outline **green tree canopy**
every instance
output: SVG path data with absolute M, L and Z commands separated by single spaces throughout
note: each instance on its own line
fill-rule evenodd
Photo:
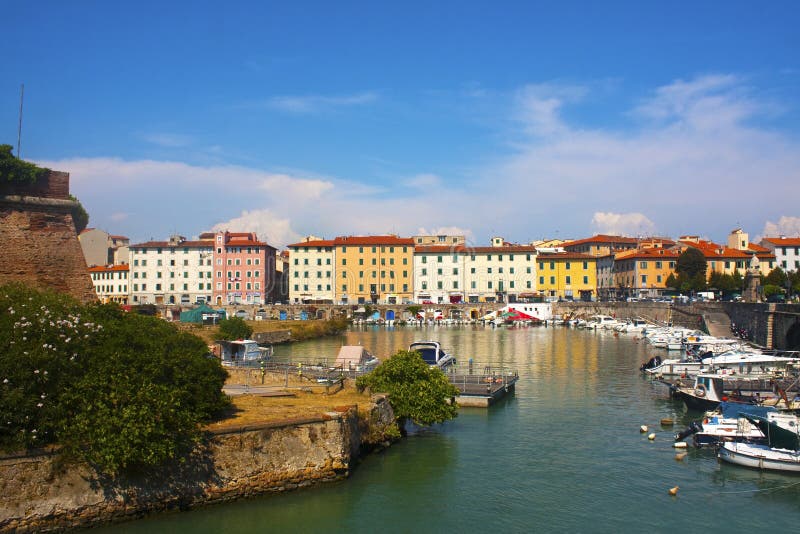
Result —
M 58 443 L 65 455 L 88 462 L 107 474 L 151 468 L 186 454 L 200 438 L 200 424 L 230 404 L 222 389 L 227 373 L 216 359 L 206 357 L 207 347 L 203 341 L 159 319 L 125 312 L 115 305 L 82 305 L 62 295 L 35 291 L 18 284 L 0 287 L 0 379 L 0 449 L 10 451 Z
M 401 350 L 380 365 L 372 372 L 357 379 L 357 387 L 362 390 L 368 387 L 372 392 L 389 394 L 389 400 L 402 431 L 407 420 L 425 426 L 446 421 L 457 416 L 457 406 L 451 400 L 458 394 L 458 390 L 451 384 L 443 372 L 439 369 L 429 367 L 423 360 L 420 353 Z
M 772 285 L 785 288 L 787 284 L 788 278 L 787 273 L 778 266 L 771 270 L 762 280 L 762 285 Z
M 676 266 L 675 270 L 678 275 L 684 274 L 689 279 L 693 279 L 699 274 L 705 277 L 707 269 L 707 262 L 702 252 L 696 248 L 688 247 L 684 252 L 680 254 L 676 262 Z
M 39 167 L 32 163 L 19 159 L 12 154 L 13 146 L 6 144 L 0 144 L 0 183 L 34 183 L 45 175 L 50 169 Z
M 234 316 L 223 320 L 219 324 L 219 335 L 221 339 L 226 340 L 249 339 L 253 332 L 252 328 L 242 319 Z

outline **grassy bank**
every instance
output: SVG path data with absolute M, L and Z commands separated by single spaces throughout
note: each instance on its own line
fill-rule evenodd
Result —
M 347 329 L 349 321 L 345 319 L 327 320 L 287 321 L 268 320 L 260 321 L 246 321 L 247 325 L 251 327 L 254 333 L 291 330 L 291 341 L 301 341 L 334 335 L 339 335 Z M 220 339 L 219 330 L 217 326 L 184 325 L 180 325 L 180 328 L 190 332 L 201 338 L 209 345 Z

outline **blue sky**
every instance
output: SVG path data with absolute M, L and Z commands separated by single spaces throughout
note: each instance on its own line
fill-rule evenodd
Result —
M 21 156 L 71 173 L 72 189 L 90 212 L 92 225 L 139 241 L 179 233 L 190 236 L 215 227 L 254 231 L 280 246 L 310 234 L 327 237 L 363 233 L 462 232 L 479 245 L 495 234 L 520 243 L 547 237 L 583 237 L 598 232 L 662 235 L 698 234 L 719 240 L 739 225 L 752 235 L 800 232 L 800 3 L 788 1 L 752 2 L 478 2 L 143 2 L 6 2 L 0 42 L 5 53 L 0 79 L 0 142 L 16 145 L 20 83 L 26 84 Z

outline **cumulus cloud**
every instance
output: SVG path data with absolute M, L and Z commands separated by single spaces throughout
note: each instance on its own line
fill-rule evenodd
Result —
M 640 236 L 653 235 L 655 228 L 655 224 L 643 214 L 639 213 L 616 213 L 596 212 L 592 218 L 591 225 L 595 233 L 604 234 L 630 236 Z
M 762 233 L 762 237 L 777 237 L 782 235 L 788 237 L 800 237 L 800 217 L 792 216 L 781 216 L 777 222 L 767 221 L 764 226 Z
M 213 226 L 212 231 L 255 232 L 260 239 L 277 248 L 281 248 L 288 244 L 299 241 L 300 235 L 291 228 L 291 221 L 287 218 L 278 216 L 268 209 L 245 211 L 239 216 Z
M 792 212 L 800 178 L 800 143 L 779 131 L 756 126 L 754 118 L 761 120 L 760 109 L 774 110 L 769 102 L 761 100 L 735 76 L 715 75 L 676 81 L 656 89 L 648 98 L 639 101 L 626 116 L 637 122 L 615 130 L 582 127 L 565 120 L 560 110 L 581 95 L 580 89 L 551 87 L 549 93 L 536 93 L 517 108 L 515 117 L 523 122 L 523 131 L 539 133 L 516 142 L 515 152 L 485 170 L 486 180 L 503 184 L 496 202 L 524 203 L 524 199 L 536 200 L 513 210 L 530 225 L 549 225 L 550 232 L 560 228 L 579 235 L 585 231 L 573 221 L 590 220 L 600 209 L 614 213 L 645 212 L 661 232 L 671 235 L 707 232 L 721 237 L 737 221 L 745 227 L 758 228 L 774 211 Z M 769 192 L 771 203 L 750 202 L 754 188 Z M 532 233 L 545 236 L 546 231 Z

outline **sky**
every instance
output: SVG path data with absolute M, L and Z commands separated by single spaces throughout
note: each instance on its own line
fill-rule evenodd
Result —
M 273 2 L 141 1 L 133 3 L 80 0 L 1 1 L 0 48 L 5 52 L 0 77 L 0 143 L 17 145 L 21 84 L 24 98 L 20 156 L 71 175 L 71 189 L 90 214 L 90 225 L 138 242 L 179 234 L 190 238 L 208 230 L 253 231 L 278 248 L 308 236 L 455 233 L 483 246 L 495 235 L 520 244 L 547 238 L 584 238 L 596 233 L 675 237 L 692 234 L 723 242 L 730 231 L 741 226 L 753 239 L 768 235 L 800 235 L 800 2 L 792 1 L 535 1 Z

